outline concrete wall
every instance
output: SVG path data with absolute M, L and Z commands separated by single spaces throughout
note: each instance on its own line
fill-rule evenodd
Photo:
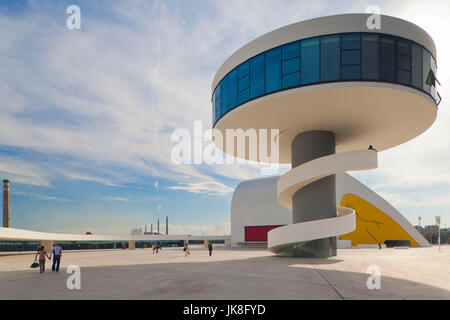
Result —
M 430 245 L 426 239 L 422 236 L 406 218 L 389 203 L 375 192 L 348 174 L 340 174 L 336 176 L 336 195 L 338 206 L 343 196 L 347 193 L 351 193 L 367 201 L 390 217 L 396 222 L 422 247 L 429 247 Z
M 292 212 L 279 204 L 277 198 L 277 184 L 279 177 L 276 176 L 245 181 L 238 185 L 233 195 L 231 207 L 231 246 L 235 247 L 239 246 L 239 242 L 245 242 L 244 226 L 271 225 L 286 225 L 292 223 Z M 338 207 L 342 198 L 346 193 L 352 193 L 366 200 L 392 218 L 421 246 L 426 247 L 430 245 L 416 229 L 392 206 L 388 202 L 366 186 L 351 176 L 345 173 L 336 174 L 336 204 Z M 340 245 L 346 246 L 345 242 Z
M 337 239 L 337 248 L 340 249 L 351 248 L 351 240 L 343 240 Z
M 292 223 L 292 214 L 290 210 L 283 207 L 277 202 L 277 186 L 278 176 L 245 181 L 238 185 L 232 197 L 231 210 L 231 247 L 237 247 L 239 242 L 245 242 L 245 237 L 244 226 L 275 225 L 284 225 Z

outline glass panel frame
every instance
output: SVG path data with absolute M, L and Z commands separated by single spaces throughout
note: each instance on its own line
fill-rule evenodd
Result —
M 281 63 L 281 48 L 275 48 L 265 53 L 265 93 L 275 92 L 282 88 L 281 81 L 281 76 L 282 76 L 281 72 L 282 68 Z
M 380 56 L 379 51 L 379 35 L 375 34 L 362 34 L 361 37 L 361 78 L 365 80 L 379 80 L 380 76 Z
M 321 41 L 320 46 L 320 69 L 321 67 L 320 76 L 320 81 L 335 81 L 340 79 L 341 56 L 340 39 L 340 35 L 333 35 L 329 36 L 322 36 L 320 40 Z
M 316 37 L 301 41 L 301 84 L 305 84 L 316 83 L 320 81 L 320 38 Z

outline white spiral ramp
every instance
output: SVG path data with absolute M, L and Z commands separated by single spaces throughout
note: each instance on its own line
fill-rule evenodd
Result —
M 360 150 L 334 154 L 309 161 L 294 168 L 281 177 L 278 182 L 278 200 L 281 205 L 292 210 L 292 198 L 297 191 L 315 181 L 334 174 L 348 171 L 365 170 L 373 169 L 378 167 L 377 154 L 376 150 Z M 337 207 L 337 213 L 336 217 L 296 223 L 273 229 L 268 232 L 268 249 L 272 252 L 278 254 L 284 249 L 308 241 L 336 236 L 351 232 L 356 228 L 355 219 L 355 210 L 344 207 Z

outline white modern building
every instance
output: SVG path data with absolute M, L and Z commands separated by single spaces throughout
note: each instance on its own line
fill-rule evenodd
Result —
M 126 243 L 128 249 L 135 249 L 136 243 L 143 242 L 149 243 L 159 242 L 200 241 L 207 245 L 208 241 L 223 241 L 226 247 L 230 245 L 230 236 L 225 235 L 223 236 L 203 236 L 181 235 L 177 234 L 171 235 L 96 235 L 88 234 L 84 235 L 80 234 L 52 233 L 35 231 L 13 228 L 8 228 L 2 227 L 0 230 L 0 241 L 8 241 L 35 242 L 48 248 L 52 247 L 54 242 L 60 244 L 65 242 L 82 243 L 94 244 L 115 243 L 119 244 Z
M 313 19 L 292 24 L 265 34 L 245 45 L 230 56 L 217 71 L 212 84 L 213 126 L 226 138 L 218 147 L 236 157 L 256 161 L 266 161 L 251 148 L 225 148 L 234 142 L 235 136 L 227 142 L 226 129 L 256 130 L 259 146 L 268 149 L 273 145 L 258 134 L 261 129 L 278 129 L 280 134 L 276 138 L 279 148 L 279 163 L 291 163 L 293 169 L 277 179 L 276 191 L 272 195 L 285 210 L 283 218 L 277 217 L 277 211 L 269 212 L 275 206 L 275 201 L 262 201 L 266 205 L 264 217 L 259 217 L 256 213 L 261 207 L 237 201 L 241 194 L 235 194 L 234 206 L 242 208 L 243 220 L 250 218 L 255 220 L 245 222 L 244 226 L 258 226 L 261 220 L 271 225 L 286 224 L 268 231 L 267 246 L 272 252 L 283 255 L 325 257 L 336 255 L 336 235 L 343 239 L 348 233 L 358 234 L 356 242 L 365 237 L 357 226 L 359 215 L 353 204 L 367 206 L 364 199 L 351 199 L 350 195 L 341 199 L 337 198 L 336 174 L 354 170 L 377 169 L 377 153 L 409 141 L 428 129 L 436 119 L 440 97 L 436 90 L 436 47 L 431 37 L 417 25 L 395 17 L 380 16 L 380 29 L 368 29 L 369 14 L 345 14 Z M 407 241 L 425 244 L 405 223 L 402 228 L 412 237 Z M 262 190 L 273 189 L 274 180 L 264 180 L 261 186 L 248 182 L 254 187 Z M 242 242 L 242 231 L 233 223 L 232 232 L 240 232 L 235 243 Z M 391 225 L 387 221 L 374 219 L 374 226 Z M 381 208 L 376 207 L 369 211 L 381 215 Z M 383 213 L 392 218 L 394 210 Z M 401 225 L 402 218 L 397 215 L 396 223 Z M 391 239 L 390 232 L 386 241 L 394 241 L 402 239 Z M 397 230 L 393 225 L 385 232 Z M 382 237 L 371 234 L 374 239 Z
M 361 200 L 355 202 L 355 197 L 373 205 L 368 207 L 361 206 L 356 209 L 356 225 L 358 230 L 349 234 L 346 239 L 338 240 L 338 247 L 345 248 L 354 247 L 364 247 L 371 246 L 378 247 L 378 244 L 389 244 L 389 240 L 394 245 L 399 245 L 402 241 L 409 242 L 410 246 L 429 247 L 429 243 L 398 211 L 383 198 L 353 177 L 346 173 L 338 173 L 336 177 L 336 206 L 349 205 L 346 199 L 350 196 L 354 206 L 358 206 Z M 233 195 L 231 207 L 231 247 L 256 246 L 267 247 L 267 233 L 272 229 L 290 224 L 292 219 L 292 211 L 279 204 L 277 197 L 277 187 L 279 176 L 244 181 L 238 185 Z M 331 228 L 336 228 L 332 223 Z M 376 212 L 375 208 L 382 212 Z

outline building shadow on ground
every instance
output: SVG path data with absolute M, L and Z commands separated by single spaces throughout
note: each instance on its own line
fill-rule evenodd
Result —
M 68 277 L 64 266 L 57 275 L 49 272 L 30 277 L 30 272 L 21 271 L 1 272 L 0 277 L 0 299 L 167 299 L 182 300 L 211 299 L 288 300 L 321 299 L 450 299 L 450 292 L 444 289 L 422 283 L 385 276 L 381 275 L 381 289 L 368 289 L 367 284 L 370 275 L 363 270 L 356 272 L 333 270 L 343 260 L 294 258 L 270 256 L 219 261 L 201 262 L 188 261 L 184 262 L 92 267 L 81 267 L 81 290 L 68 290 L 66 284 Z M 321 269 L 320 264 L 329 266 Z

